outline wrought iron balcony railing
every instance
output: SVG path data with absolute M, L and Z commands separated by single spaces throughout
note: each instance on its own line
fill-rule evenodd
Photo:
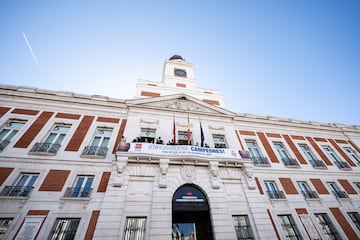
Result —
M 297 159 L 287 158 L 281 158 L 281 159 L 285 166 L 299 166 L 299 163 L 295 160 Z
M 340 161 L 336 161 L 334 162 L 335 164 L 339 169 L 343 169 L 350 170 L 351 169 L 350 165 L 346 162 Z
M 25 197 L 29 196 L 29 194 L 33 188 L 32 186 L 5 186 L 3 190 L 0 192 L 0 196 L 10 196 L 21 197 Z
M 267 193 L 270 199 L 286 199 L 285 194 L 284 195 L 283 191 L 267 191 Z
M 84 156 L 96 156 L 105 157 L 107 153 L 108 149 L 107 147 L 90 146 L 86 146 L 83 151 L 82 154 Z
M 312 191 L 301 191 L 301 192 L 305 198 L 310 199 L 315 199 L 319 198 L 319 197 L 317 193 L 318 192 Z
M 9 140 L 3 139 L 4 140 L 0 140 L 0 150 L 1 152 L 4 148 L 5 150 L 5 147 L 11 142 Z
M 70 187 L 66 189 L 64 196 L 66 198 L 89 198 L 91 194 L 92 190 L 92 188 L 84 188 Z
M 270 164 L 270 163 L 266 157 L 251 157 L 252 161 L 253 161 L 254 165 L 261 165 L 265 166 L 263 165 L 269 166 Z
M 309 161 L 314 168 L 327 168 L 325 164 L 322 160 L 318 160 L 314 159 L 315 160 L 311 160 Z
M 36 143 L 32 148 L 30 151 L 32 153 L 42 153 L 53 154 L 55 155 L 61 146 L 60 144 L 48 143 Z
M 346 192 L 338 190 L 336 191 L 332 191 L 332 192 L 335 196 L 337 198 L 349 198 L 349 197 Z

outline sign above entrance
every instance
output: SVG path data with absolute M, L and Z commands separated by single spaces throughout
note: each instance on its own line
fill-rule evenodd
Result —
M 181 187 L 175 192 L 173 199 L 173 201 L 178 202 L 194 202 L 203 203 L 207 202 L 205 197 L 203 193 L 198 189 L 191 185 L 185 185 Z
M 206 148 L 197 146 L 185 145 L 168 145 L 145 143 L 137 143 L 139 142 L 131 143 L 127 143 L 121 142 L 118 147 L 116 151 L 124 152 L 144 154 L 164 155 L 173 156 L 196 156 L 201 157 L 214 158 L 241 159 L 242 155 L 239 151 L 234 149 L 216 148 Z

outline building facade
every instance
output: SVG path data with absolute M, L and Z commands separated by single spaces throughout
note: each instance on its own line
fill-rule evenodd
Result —
M 227 240 L 232 239 L 360 239 L 360 126 L 303 121 L 238 113 L 227 110 L 220 92 L 196 87 L 194 67 L 180 56 L 176 55 L 165 61 L 162 82 L 138 80 L 135 98 L 128 100 L 24 87 L 0 85 L 0 239 L 165 239 Z

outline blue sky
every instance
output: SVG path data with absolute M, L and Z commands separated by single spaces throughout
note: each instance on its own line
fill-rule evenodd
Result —
M 189 1 L 162 1 L 158 0 L 146 1 L 0 1 L 0 83 L 90 94 L 96 94 L 126 99 L 134 97 L 136 80 L 141 79 L 160 81 L 164 60 L 177 53 L 195 65 L 195 76 L 199 87 L 220 90 L 223 95 L 227 109 L 235 112 L 330 123 L 360 124 L 360 1 L 310 0 L 283 1 L 279 0 Z

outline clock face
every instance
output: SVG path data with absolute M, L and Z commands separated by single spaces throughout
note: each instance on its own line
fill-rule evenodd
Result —
M 186 77 L 186 71 L 181 69 L 175 69 L 174 72 L 175 76 Z

